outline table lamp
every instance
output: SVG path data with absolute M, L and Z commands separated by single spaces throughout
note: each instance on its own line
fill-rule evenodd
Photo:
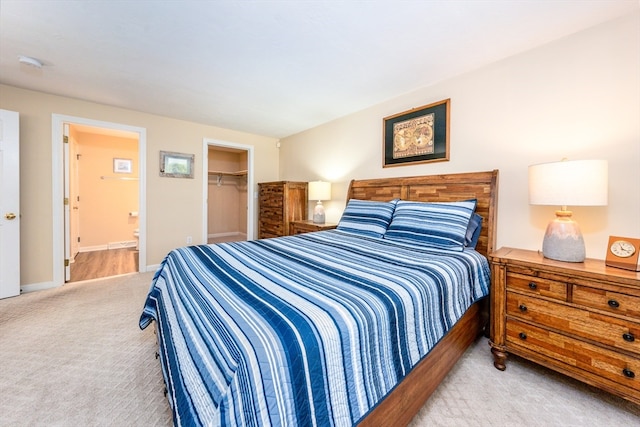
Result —
M 608 188 L 608 163 L 604 160 L 586 160 L 570 161 L 563 159 L 562 161 L 529 166 L 528 171 L 529 195 L 529 203 L 533 205 L 552 205 L 561 206 L 561 209 L 555 212 L 556 218 L 548 224 L 543 241 L 543 255 L 547 258 L 561 261 L 574 262 L 582 262 L 585 258 L 585 250 L 584 239 L 576 221 L 572 220 L 572 213 L 566 206 L 607 206 Z
M 325 215 L 324 208 L 322 204 L 323 200 L 331 200 L 331 184 L 328 182 L 318 181 L 308 182 L 308 199 L 318 201 L 314 209 L 313 219 L 313 223 L 320 224 L 325 224 Z

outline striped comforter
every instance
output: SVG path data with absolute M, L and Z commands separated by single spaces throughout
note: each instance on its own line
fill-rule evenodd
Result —
M 162 366 L 176 425 L 283 426 L 349 426 L 358 422 L 418 363 L 455 323 L 472 303 L 488 294 L 489 268 L 486 259 L 475 251 L 453 252 L 442 251 L 332 230 L 271 239 L 180 248 L 169 253 L 154 277 L 140 321 L 141 329 L 156 321 Z

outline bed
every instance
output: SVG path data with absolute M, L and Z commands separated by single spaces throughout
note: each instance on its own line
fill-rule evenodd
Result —
M 351 181 L 346 209 L 337 229 L 269 239 L 179 248 L 169 253 L 154 276 L 140 320 L 141 329 L 155 323 L 161 364 L 175 425 L 363 425 L 406 425 L 486 325 L 486 298 L 489 292 L 489 267 L 485 256 L 495 248 L 498 170 L 483 172 Z M 476 214 L 483 220 L 474 237 L 475 250 L 467 244 L 467 222 Z M 436 217 L 440 218 L 426 230 L 415 226 Z M 464 226 L 466 234 L 460 242 L 460 229 Z

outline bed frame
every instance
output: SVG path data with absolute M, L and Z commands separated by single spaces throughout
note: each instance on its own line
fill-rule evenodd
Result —
M 359 180 L 351 181 L 347 195 L 347 200 L 352 199 L 387 201 L 397 198 L 415 201 L 435 202 L 477 199 L 477 213 L 483 217 L 482 230 L 476 250 L 486 256 L 495 250 L 496 238 L 498 186 L 498 169 L 493 171 L 412 177 Z M 407 425 L 467 349 L 483 331 L 488 322 L 487 298 L 472 306 L 448 333 L 387 397 L 378 404 L 358 425 L 365 426 Z

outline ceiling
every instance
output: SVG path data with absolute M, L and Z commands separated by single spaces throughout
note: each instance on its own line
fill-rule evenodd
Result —
M 0 0 L 0 83 L 170 117 L 278 138 L 287 136 L 468 71 L 640 9 L 639 0 L 520 0 L 403 1 L 399 0 L 358 1 L 282 0 L 207 1 L 195 0 L 133 1 L 87 0 Z M 42 62 L 42 69 L 17 61 L 21 54 Z

